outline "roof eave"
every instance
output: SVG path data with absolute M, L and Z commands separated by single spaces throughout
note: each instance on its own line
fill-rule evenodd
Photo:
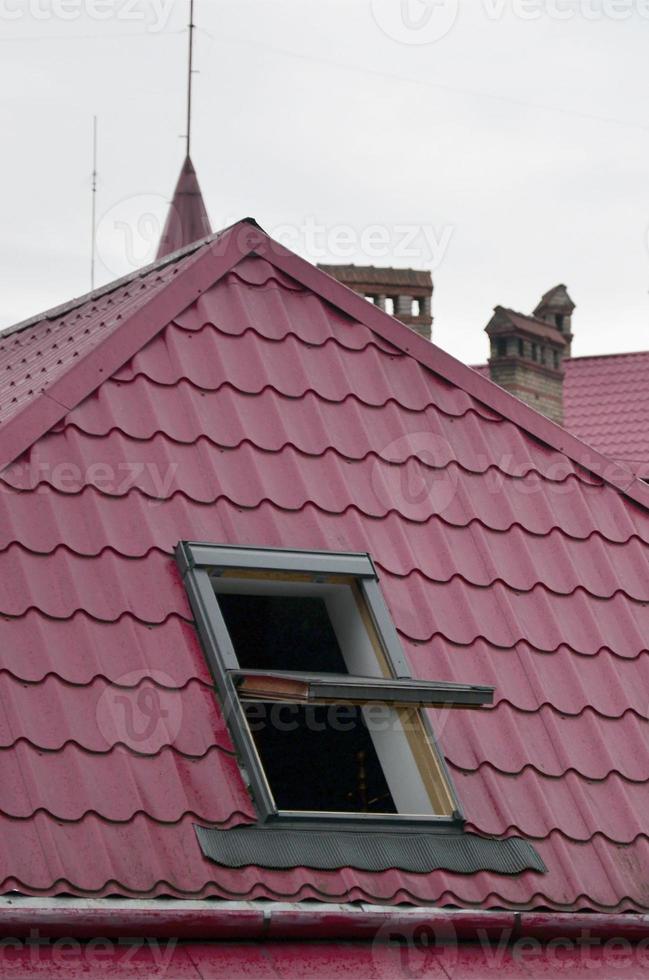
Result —
M 583 913 L 567 911 L 548 912 L 483 910 L 412 906 L 407 908 L 364 904 L 296 903 L 257 901 L 186 900 L 172 901 L 119 899 L 29 898 L 18 895 L 0 896 L 0 913 L 5 934 L 19 939 L 35 935 L 51 939 L 70 937 L 81 939 L 145 936 L 153 938 L 185 941 L 326 940 L 354 940 L 371 942 L 388 930 L 393 934 L 414 935 L 416 930 L 425 928 L 450 941 L 466 942 L 485 941 L 500 943 L 526 938 L 548 941 L 560 936 L 569 941 L 581 939 L 585 934 L 600 942 L 611 937 L 634 942 L 645 940 L 649 929 L 649 915 L 630 913 Z

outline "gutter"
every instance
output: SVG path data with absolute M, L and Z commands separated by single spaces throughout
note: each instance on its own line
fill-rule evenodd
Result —
M 543 942 L 558 938 L 598 944 L 608 939 L 623 939 L 631 943 L 643 940 L 649 944 L 649 915 L 596 913 L 492 911 L 397 907 L 311 903 L 138 900 L 101 899 L 27 898 L 18 895 L 0 897 L 0 934 L 20 939 L 37 937 L 78 939 L 144 937 L 185 941 L 235 941 L 298 940 L 385 941 L 415 938 L 423 930 L 438 943 L 472 942 L 508 944 L 524 938 Z

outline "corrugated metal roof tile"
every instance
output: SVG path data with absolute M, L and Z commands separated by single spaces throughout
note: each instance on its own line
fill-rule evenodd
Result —
M 631 782 L 615 772 L 600 780 L 585 778 L 575 771 L 568 771 L 560 778 L 548 778 L 538 773 L 532 764 L 514 776 L 503 773 L 489 763 L 485 763 L 472 772 L 450 767 L 461 800 L 468 813 L 480 814 L 476 822 L 484 833 L 501 834 L 505 828 L 533 839 L 547 837 L 549 827 L 559 831 L 566 837 L 576 841 L 589 842 L 593 836 L 593 826 L 598 825 L 598 832 L 614 843 L 631 844 L 639 837 L 647 834 L 643 802 L 647 793 L 647 781 Z
M 155 625 L 140 623 L 127 613 L 115 622 L 106 623 L 90 618 L 84 610 L 67 619 L 51 619 L 33 607 L 19 618 L 1 617 L 2 641 L 0 645 L 0 670 L 8 672 L 20 680 L 35 683 L 53 674 L 71 685 L 86 685 L 100 676 L 113 684 L 126 676 L 145 677 L 155 671 L 159 683 L 172 688 L 182 688 L 191 680 L 197 680 L 206 685 L 212 684 L 206 661 L 194 627 L 176 615 L 170 615 L 162 623 Z M 183 650 L 183 657 L 178 656 L 178 650 Z
M 636 353 L 572 358 L 565 362 L 564 403 L 564 425 L 582 439 L 614 459 L 627 461 L 645 480 L 649 477 L 649 351 Z
M 141 374 L 158 384 L 171 386 L 185 380 L 204 390 L 214 389 L 227 382 L 242 392 L 256 395 L 269 386 L 288 397 L 301 398 L 307 391 L 313 391 L 326 400 L 340 402 L 353 395 L 370 406 L 381 407 L 393 399 L 413 411 L 423 410 L 431 401 L 431 384 L 436 388 L 434 395 L 443 411 L 450 415 L 462 414 L 472 408 L 480 413 L 489 414 L 472 397 L 442 381 L 429 381 L 425 370 L 415 359 L 385 352 L 374 340 L 357 351 L 344 347 L 332 337 L 326 343 L 316 346 L 303 341 L 293 332 L 280 341 L 268 340 L 251 329 L 239 336 L 208 323 L 200 331 L 192 332 L 170 327 L 114 376 L 118 381 L 130 381 Z M 398 362 L 399 370 L 392 370 Z
M 112 497 L 91 486 L 75 494 L 63 494 L 43 484 L 37 491 L 0 494 L 0 551 L 18 542 L 35 553 L 48 554 L 63 545 L 80 555 L 91 557 L 105 551 L 109 537 L 111 550 L 128 557 L 142 558 L 156 548 L 172 553 L 178 539 L 188 531 L 204 540 L 225 541 L 245 534 L 251 543 L 267 540 L 269 527 L 278 546 L 289 533 L 299 548 L 324 548 L 335 532 L 348 550 L 366 551 L 371 541 L 374 560 L 384 570 L 402 578 L 417 572 L 436 582 L 445 582 L 458 575 L 471 584 L 487 587 L 501 581 L 515 591 L 530 592 L 538 583 L 557 595 L 569 595 L 579 588 L 596 598 L 609 598 L 618 593 L 640 602 L 649 600 L 649 589 L 642 579 L 649 556 L 649 545 L 633 537 L 624 548 L 594 533 L 587 539 L 568 538 L 556 528 L 544 536 L 531 533 L 516 525 L 506 533 L 483 526 L 478 515 L 468 515 L 465 527 L 446 522 L 443 515 L 434 514 L 425 522 L 406 522 L 393 510 L 378 522 L 354 507 L 337 516 L 304 501 L 304 520 L 295 531 L 294 505 L 282 508 L 265 501 L 254 508 L 236 492 L 217 499 L 211 506 L 189 500 L 184 492 L 157 501 L 137 491 Z M 32 497 L 38 493 L 38 510 Z
M 330 402 L 309 391 L 300 399 L 287 397 L 268 387 L 254 400 L 227 382 L 215 390 L 204 391 L 183 380 L 173 387 L 161 387 L 141 375 L 129 383 L 108 382 L 69 415 L 66 422 L 93 436 L 106 436 L 114 427 L 133 439 L 146 440 L 161 432 L 175 442 L 191 444 L 205 436 L 217 445 L 235 447 L 246 439 L 263 450 L 276 451 L 289 444 L 305 454 L 320 455 L 329 447 L 351 460 L 359 460 L 374 452 L 396 463 L 415 456 L 432 467 L 443 468 L 454 459 L 468 471 L 483 472 L 492 467 L 519 478 L 533 470 L 551 481 L 564 482 L 568 474 L 576 474 L 581 481 L 600 484 L 601 480 L 577 466 L 565 456 L 525 437 L 515 425 L 501 419 L 485 430 L 484 417 L 472 408 L 461 414 L 447 414 L 448 401 L 445 390 L 431 391 L 429 405 L 417 412 L 407 410 L 394 399 L 378 409 L 350 396 L 341 402 Z
M 630 781 L 645 782 L 649 779 L 649 722 L 630 711 L 618 718 L 601 717 L 588 707 L 578 715 L 564 715 L 549 705 L 543 705 L 535 713 L 522 713 L 503 701 L 496 709 L 475 712 L 437 711 L 432 714 L 437 736 L 448 758 L 458 768 L 475 771 L 486 761 L 502 773 L 518 774 L 528 765 L 543 775 L 558 778 L 573 770 L 586 779 L 601 780 L 616 772 Z M 634 746 L 633 753 L 629 752 L 629 744 Z
M 62 376 L 75 360 L 80 358 L 107 336 L 115 332 L 133 312 L 143 307 L 157 291 L 176 276 L 183 267 L 183 259 L 154 269 L 142 279 L 138 277 L 110 292 L 105 292 L 78 308 L 73 308 L 51 319 L 45 315 L 43 319 L 27 329 L 11 332 L 0 337 L 0 418 L 3 422 L 14 415 L 19 409 Z
M 123 496 L 136 488 L 152 501 L 166 500 L 180 493 L 192 502 L 207 504 L 225 497 L 236 505 L 254 509 L 269 499 L 281 509 L 295 511 L 310 503 L 326 513 L 341 514 L 351 506 L 368 517 L 382 518 L 393 512 L 410 522 L 423 523 L 438 515 L 446 524 L 464 527 L 474 518 L 494 531 L 508 531 L 518 524 L 532 535 L 545 536 L 555 528 L 569 538 L 586 539 L 597 533 L 612 543 L 627 543 L 634 535 L 649 543 L 649 523 L 646 512 L 623 504 L 615 490 L 570 476 L 561 482 L 545 481 L 535 471 L 518 478 L 494 466 L 478 473 L 465 469 L 455 460 L 438 468 L 430 465 L 431 457 L 443 460 L 446 446 L 438 450 L 435 437 L 426 463 L 411 454 L 401 466 L 386 459 L 385 446 L 359 460 L 344 458 L 331 448 L 318 455 L 308 455 L 288 445 L 280 452 L 266 452 L 245 441 L 234 447 L 216 446 L 205 437 L 191 444 L 175 443 L 159 432 L 149 440 L 130 439 L 116 428 L 100 441 L 70 426 L 39 441 L 29 453 L 3 472 L 1 481 L 18 490 L 32 490 L 48 484 L 63 493 L 76 494 L 88 484 L 111 496 Z M 402 439 L 424 450 L 427 438 L 405 434 Z
M 139 755 L 120 746 L 102 755 L 86 751 L 73 744 L 67 744 L 60 752 L 43 752 L 22 741 L 10 751 L 0 751 L 0 812 L 9 817 L 29 819 L 38 811 L 45 810 L 53 817 L 65 821 L 78 821 L 90 813 L 100 813 L 104 819 L 113 822 L 129 822 L 137 813 L 146 812 L 151 819 L 164 823 L 176 823 L 188 814 L 221 826 L 255 817 L 250 798 L 246 792 L 233 757 L 213 747 L 198 759 L 188 758 L 165 746 L 155 755 Z
M 190 681 L 182 690 L 164 686 L 170 679 L 155 667 L 145 671 L 133 670 L 120 677 L 112 684 L 99 677 L 86 685 L 78 686 L 62 682 L 55 673 L 36 684 L 20 682 L 7 673 L 0 673 L 0 748 L 7 749 L 25 740 L 41 751 L 56 752 L 71 742 L 92 753 L 105 753 L 119 744 L 141 754 L 153 755 L 168 745 L 185 755 L 197 758 L 204 756 L 214 744 L 228 753 L 233 753 L 232 742 L 212 690 L 198 681 Z

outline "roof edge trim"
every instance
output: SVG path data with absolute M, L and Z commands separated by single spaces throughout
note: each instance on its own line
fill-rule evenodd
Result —
M 365 904 L 297 903 L 268 901 L 95 899 L 55 898 L 33 898 L 13 894 L 0 897 L 0 912 L 6 934 L 20 938 L 31 935 L 36 928 L 41 936 L 85 938 L 141 935 L 188 940 L 320 939 L 345 939 L 371 940 L 387 926 L 411 936 L 414 929 L 422 927 L 466 941 L 484 938 L 499 942 L 504 935 L 512 939 L 527 937 L 550 940 L 559 936 L 580 938 L 585 932 L 594 938 L 621 937 L 636 941 L 644 939 L 649 931 L 649 915 L 630 913 L 598 913 L 501 911 L 412 906 L 385 906 Z

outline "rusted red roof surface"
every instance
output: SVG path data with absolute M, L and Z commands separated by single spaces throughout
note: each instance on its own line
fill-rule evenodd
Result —
M 565 362 L 564 403 L 565 425 L 575 434 L 601 452 L 627 464 L 642 477 L 649 479 L 649 351 L 633 353 L 573 358 Z
M 212 234 L 212 230 L 197 176 L 191 159 L 187 155 L 181 170 L 170 206 L 158 251 L 159 259 L 204 238 Z
M 606 481 L 582 467 L 584 445 L 245 222 L 169 264 L 103 295 L 101 304 L 127 303 L 123 293 L 136 284 L 143 301 L 123 310 L 119 324 L 84 331 L 98 317 L 96 296 L 66 313 L 66 362 L 48 354 L 36 383 L 25 389 L 25 350 L 40 364 L 60 312 L 8 336 L 3 376 L 23 377 L 18 403 L 5 382 L 0 401 L 11 413 L 0 429 L 0 535 L 0 704 L 0 877 L 3 893 L 307 899 L 526 908 L 649 909 L 648 846 L 643 807 L 649 779 L 649 579 L 649 489 L 619 472 Z M 178 539 L 371 552 L 413 671 L 420 677 L 496 685 L 494 709 L 432 715 L 471 830 L 531 838 L 550 871 L 519 876 L 388 873 L 224 869 L 203 858 L 192 827 L 195 821 L 227 827 L 255 818 L 217 703 L 172 550 Z

